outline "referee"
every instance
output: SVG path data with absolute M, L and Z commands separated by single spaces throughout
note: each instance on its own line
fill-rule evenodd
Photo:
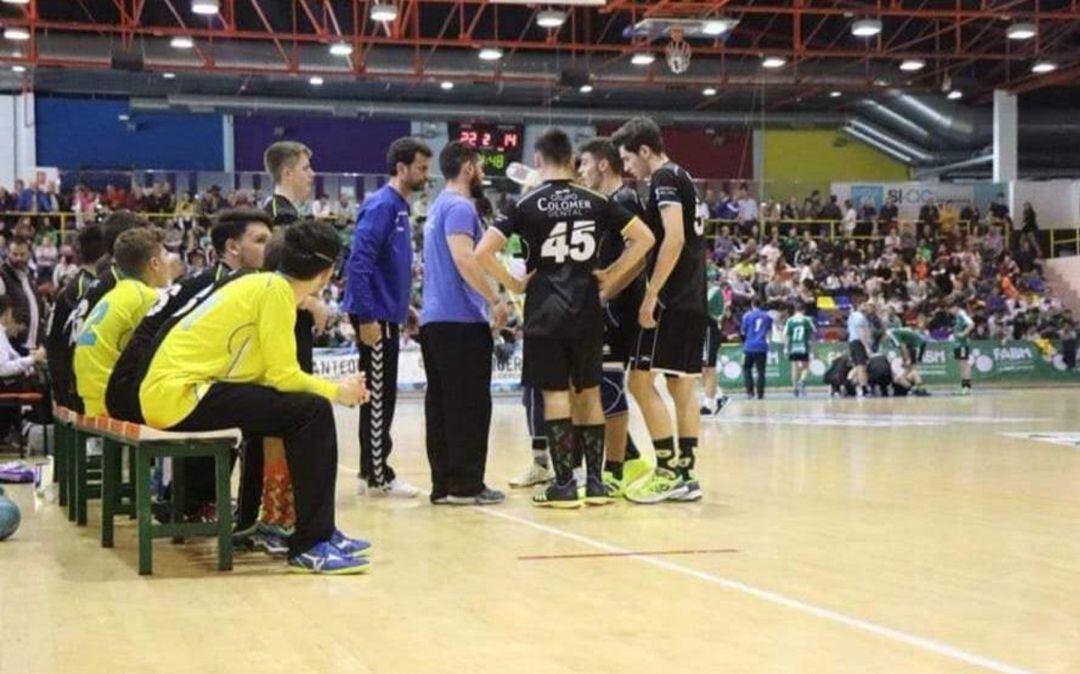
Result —
M 357 337 L 361 371 L 365 373 L 371 392 L 371 404 L 360 408 L 360 494 L 370 488 L 372 495 L 412 498 L 419 493 L 415 487 L 396 476 L 387 461 L 393 445 L 390 433 L 396 402 L 400 326 L 409 315 L 413 258 L 409 198 L 414 191 L 422 189 L 428 181 L 432 152 L 426 144 L 414 138 L 406 137 L 395 140 L 389 147 L 387 159 L 390 181 L 365 199 L 359 215 L 349 260 L 343 306 L 349 315 Z
M 491 384 L 493 345 L 488 306 L 494 328 L 499 330 L 506 322 L 507 308 L 486 278 L 473 250 L 485 232 L 472 199 L 483 179 L 482 161 L 475 149 L 458 141 L 447 144 L 438 157 L 441 171 L 448 184 L 430 208 L 424 231 L 424 299 L 420 331 L 427 385 L 425 399 L 426 441 L 432 479 L 432 504 L 487 505 L 503 502 L 505 494 L 487 487 L 484 481 L 492 409 Z

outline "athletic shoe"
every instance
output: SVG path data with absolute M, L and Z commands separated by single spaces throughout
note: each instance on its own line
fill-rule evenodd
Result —
M 719 414 L 728 404 L 731 400 L 729 396 L 725 395 L 720 395 L 716 400 L 716 414 Z
M 793 396 L 796 398 L 800 397 L 800 391 L 798 387 L 793 388 Z
M 485 487 L 480 493 L 473 496 L 458 496 L 450 495 L 446 497 L 446 503 L 453 505 L 474 505 L 479 506 L 501 504 L 505 499 L 505 493 Z
M 626 494 L 627 500 L 640 504 L 654 504 L 669 500 L 678 500 L 688 493 L 687 485 L 680 477 L 670 471 L 658 468 L 647 482 L 638 489 L 628 490 Z
M 289 559 L 288 563 L 289 571 L 293 573 L 304 573 L 324 575 L 350 575 L 366 573 L 370 568 L 370 562 L 363 558 L 358 559 L 344 553 L 329 541 L 325 541 L 317 544 L 307 551 Z
M 342 553 L 352 557 L 365 557 L 370 554 L 372 546 L 370 542 L 359 539 L 354 539 L 345 535 L 339 530 L 335 529 L 329 542 Z
M 913 391 L 913 395 L 917 397 L 930 397 L 931 393 L 924 389 L 917 389 Z
M 674 497 L 671 500 L 686 502 L 699 500 L 704 496 L 698 480 L 691 474 L 683 479 L 686 489 L 686 493 L 680 496 Z
M 653 467 L 648 461 L 643 458 L 639 458 L 625 461 L 623 465 L 623 477 L 622 484 L 625 491 L 647 476 L 653 471 Z
M 714 410 L 707 405 L 706 404 L 702 404 L 699 411 L 702 416 L 710 416 L 715 414 Z
M 288 538 L 292 533 L 277 525 L 260 522 L 256 526 L 256 530 L 251 537 L 252 545 L 257 548 L 262 548 L 268 555 L 279 556 L 287 554 L 289 549 Z
M 232 544 L 235 550 L 240 550 L 250 551 L 255 549 L 253 538 L 257 530 L 257 523 L 245 529 L 239 530 L 235 530 L 232 535 Z
M 549 466 L 542 466 L 534 461 L 530 464 L 529 468 L 519 475 L 509 481 L 509 485 L 513 488 L 522 488 L 531 487 L 540 484 L 545 484 L 553 480 L 555 476 L 553 469 Z
M 625 490 L 624 483 L 621 481 L 616 479 L 612 473 L 608 472 L 603 472 L 603 483 L 607 491 L 608 496 L 613 499 L 623 498 Z
M 576 482 L 571 481 L 561 485 L 554 481 L 545 488 L 540 488 L 533 494 L 532 501 L 534 506 L 562 509 L 574 509 L 582 507 L 583 501 L 579 496 Z
M 970 396 L 972 392 L 973 391 L 969 388 L 962 387 L 960 390 L 960 396 Z
M 610 505 L 614 501 L 608 488 L 600 478 L 594 477 L 588 477 L 586 484 L 584 501 L 587 505 L 594 506 Z
M 434 505 L 450 505 L 448 494 L 437 494 L 432 493 L 429 497 L 430 503 Z
M 419 495 L 419 489 L 400 478 L 396 478 L 390 482 L 382 485 L 369 485 L 367 490 L 370 495 L 374 497 L 413 498 Z

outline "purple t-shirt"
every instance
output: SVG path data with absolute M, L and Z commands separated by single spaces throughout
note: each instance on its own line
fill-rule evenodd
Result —
M 423 295 L 423 305 L 421 313 L 421 325 L 436 322 L 487 323 L 487 304 L 482 295 L 475 291 L 460 274 L 453 260 L 447 239 L 449 235 L 462 234 L 469 236 L 476 245 L 484 233 L 475 207 L 472 201 L 453 192 L 444 189 L 430 207 L 425 225 L 423 259 L 424 264 Z

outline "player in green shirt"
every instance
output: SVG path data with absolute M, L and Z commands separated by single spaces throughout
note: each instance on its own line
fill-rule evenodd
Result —
M 815 331 L 815 325 L 812 319 L 805 315 L 805 307 L 801 301 L 795 304 L 795 312 L 786 322 L 784 328 L 784 345 L 791 367 L 791 376 L 794 388 L 795 397 L 804 396 L 806 391 L 806 378 L 809 373 L 810 349 Z
M 725 298 L 723 284 L 719 282 L 719 273 L 708 279 L 707 307 L 709 315 L 706 325 L 705 347 L 703 355 L 702 384 L 703 390 L 700 413 L 704 415 L 718 414 L 722 410 L 729 400 L 718 383 L 716 368 L 722 337 L 719 323 L 725 311 Z M 711 264 L 709 269 L 716 269 Z
M 922 361 L 928 341 L 922 332 L 916 329 L 904 327 L 895 327 L 887 330 L 887 338 L 899 349 L 903 365 L 902 377 L 897 378 L 899 384 L 912 388 L 915 396 L 925 397 L 931 394 L 926 390 L 917 365 Z
M 953 317 L 952 336 L 954 347 L 954 356 L 958 362 L 961 376 L 961 395 L 971 395 L 971 354 L 970 335 L 976 325 L 960 303 L 949 307 L 949 313 Z

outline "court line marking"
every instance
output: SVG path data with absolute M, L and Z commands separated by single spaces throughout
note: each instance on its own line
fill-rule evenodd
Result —
M 1002 674 L 1035 674 L 1033 671 L 974 654 L 941 642 L 911 634 L 808 603 L 738 581 L 687 567 L 668 561 L 649 556 L 635 555 L 633 559 L 658 568 L 688 576 L 774 604 L 857 630 Z M 631 551 L 591 538 L 483 506 L 474 506 L 473 509 L 489 516 L 520 524 L 608 552 L 625 555 Z
M 606 552 L 535 555 L 525 555 L 516 557 L 520 561 L 559 560 L 568 559 L 619 558 L 628 557 L 694 555 L 738 553 L 738 549 L 696 549 L 694 550 L 669 550 L 647 551 L 631 551 L 623 553 Z

